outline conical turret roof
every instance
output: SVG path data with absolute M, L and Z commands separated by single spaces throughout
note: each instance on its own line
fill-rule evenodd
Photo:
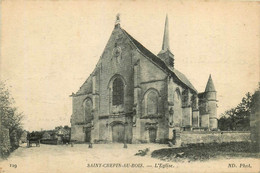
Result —
M 210 74 L 206 87 L 205 92 L 213 92 L 214 91 L 215 92 L 216 91 L 215 88 L 211 75 Z

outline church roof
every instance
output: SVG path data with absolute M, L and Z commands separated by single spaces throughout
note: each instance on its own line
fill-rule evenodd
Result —
M 176 69 L 174 67 L 173 72 L 184 84 L 185 84 L 189 87 L 196 92 L 198 91 L 195 89 L 195 88 L 185 75 Z
M 91 93 L 92 91 L 92 78 L 89 76 L 87 79 L 76 93 L 76 95 L 86 94 L 87 93 Z
M 130 35 L 130 34 L 120 27 L 120 22 L 118 25 L 117 23 L 117 28 L 120 28 L 123 32 L 130 40 L 140 52 L 148 58 L 157 65 L 166 71 L 174 77 L 176 78 L 183 84 L 189 88 L 193 91 L 197 93 L 197 91 L 195 88 L 184 74 L 179 71 L 175 68 L 172 69 L 167 66 L 163 60 L 154 54 L 146 48 L 140 43 Z M 87 79 L 76 93 L 75 96 L 93 92 L 92 91 L 92 78 L 89 76 Z M 168 17 L 166 17 L 165 26 L 164 36 L 163 40 L 162 51 L 160 52 L 169 51 L 171 54 L 169 47 L 169 40 L 168 21 Z
M 162 60 L 146 48 L 123 29 L 121 28 L 122 30 L 130 39 L 140 52 L 142 53 L 149 58 L 155 63 L 168 72 L 179 79 L 182 83 L 197 93 L 197 91 L 191 83 L 184 74 L 174 68 L 172 71 L 169 67 L 168 69 L 167 65 L 163 62 L 165 61 Z
M 215 92 L 216 91 L 215 88 L 211 75 L 210 74 L 206 87 L 205 92 Z

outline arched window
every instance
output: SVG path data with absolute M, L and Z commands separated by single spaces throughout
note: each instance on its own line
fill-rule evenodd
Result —
M 174 106 L 176 102 L 178 105 L 180 101 L 181 103 L 181 98 L 179 89 L 176 89 L 175 93 L 174 91 Z
M 90 123 L 93 118 L 92 109 L 93 109 L 92 100 L 88 98 L 84 103 L 85 115 L 85 119 L 88 124 L 89 121 Z
M 189 102 L 188 89 L 184 89 L 186 90 L 183 90 L 182 95 L 182 105 L 184 106 L 188 106 Z
M 146 115 L 157 115 L 158 113 L 158 96 L 157 92 L 153 91 L 149 91 L 146 96 Z
M 116 78 L 113 82 L 113 87 L 112 100 L 112 104 L 115 105 L 120 105 L 124 103 L 124 85 L 123 81 L 119 78 Z
M 192 107 L 194 110 L 198 109 L 198 97 L 195 93 L 192 97 Z

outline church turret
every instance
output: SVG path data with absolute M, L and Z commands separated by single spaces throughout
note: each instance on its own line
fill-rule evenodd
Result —
M 212 78 L 210 74 L 205 90 L 206 98 L 209 100 L 216 100 L 216 91 Z
M 173 69 L 174 67 L 174 56 L 172 52 L 170 51 L 169 38 L 169 33 L 168 20 L 168 16 L 166 15 L 165 25 L 164 32 L 162 48 L 163 49 L 159 52 L 158 57 L 160 57 L 170 69 Z
M 217 114 L 217 105 L 216 90 L 211 76 L 210 74 L 205 90 L 205 96 L 207 104 L 207 108 L 209 115 L 209 127 L 212 131 L 212 129 L 217 129 L 218 125 Z

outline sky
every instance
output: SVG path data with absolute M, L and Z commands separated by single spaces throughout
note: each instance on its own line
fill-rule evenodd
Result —
M 217 91 L 218 111 L 219 116 L 226 110 L 236 106 L 247 92 L 252 92 L 258 87 L 259 75 L 260 39 L 259 35 L 260 27 L 260 6 L 258 2 L 212 1 L 129 1 L 63 1 L 59 0 L 53 1 L 21 1 L 1 1 L 1 39 L 0 78 L 8 85 L 19 111 L 24 113 L 25 117 L 23 123 L 26 130 L 52 129 L 59 125 L 70 125 L 70 117 L 72 113 L 72 101 L 71 94 L 76 92 L 93 70 L 100 57 L 113 30 L 117 13 L 120 13 L 121 26 L 136 39 L 155 54 L 161 51 L 165 18 L 167 13 L 169 20 L 170 47 L 175 57 L 175 68 L 185 74 L 199 92 L 204 92 L 209 75 L 211 74 Z

